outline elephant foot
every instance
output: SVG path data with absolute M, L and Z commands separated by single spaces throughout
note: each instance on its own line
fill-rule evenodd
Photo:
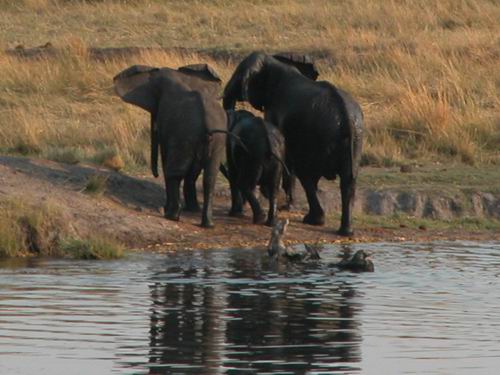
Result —
M 274 227 L 274 225 L 275 225 L 277 221 L 276 217 L 272 218 L 268 218 L 265 223 L 266 226 L 270 227 Z
M 310 213 L 308 213 L 308 214 L 304 216 L 303 221 L 304 224 L 314 225 L 319 226 L 321 226 L 325 224 L 325 219 L 324 214 L 318 215 L 313 215 Z
M 210 228 L 214 228 L 215 225 L 214 224 L 212 220 L 206 219 L 202 219 L 201 227 L 209 229 Z
M 180 211 L 176 210 L 177 211 L 167 210 L 165 209 L 164 213 L 164 217 L 167 219 L 174 221 L 179 221 L 180 217 Z
M 354 235 L 354 233 L 350 227 L 342 227 L 338 230 L 337 230 L 336 234 L 341 236 L 350 237 Z
M 233 217 L 238 217 L 240 218 L 244 216 L 243 210 L 231 210 L 228 212 L 228 216 Z
M 165 213 L 164 217 L 169 220 L 175 221 L 179 221 L 180 219 L 180 215 L 175 213 Z
M 264 213 L 260 213 L 256 215 L 254 215 L 253 219 L 253 223 L 256 224 L 264 224 L 266 220 L 266 215 Z
M 192 212 L 196 213 L 201 211 L 201 209 L 199 205 L 197 204 L 186 204 L 185 208 L 184 206 L 184 211 L 188 212 Z

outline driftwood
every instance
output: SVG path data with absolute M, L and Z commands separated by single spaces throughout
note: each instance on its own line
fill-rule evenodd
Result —
M 283 238 L 286 232 L 289 222 L 288 218 L 284 220 L 279 220 L 272 229 L 271 238 L 268 244 L 268 255 L 276 259 L 283 258 L 293 261 L 314 260 L 320 259 L 319 250 L 317 246 L 304 244 L 304 250 L 295 247 L 287 246 L 283 243 Z
M 304 250 L 297 247 L 286 246 L 283 240 L 283 238 L 286 233 L 289 222 L 289 219 L 280 220 L 273 226 L 270 240 L 267 248 L 269 256 L 275 259 L 285 259 L 291 261 L 299 261 L 316 260 L 320 259 L 319 251 L 321 249 L 315 245 L 304 244 Z M 329 264 L 329 267 L 334 267 L 340 270 L 348 270 L 358 272 L 374 272 L 374 265 L 369 254 L 363 250 L 357 250 L 353 256 L 347 254 L 340 262 Z

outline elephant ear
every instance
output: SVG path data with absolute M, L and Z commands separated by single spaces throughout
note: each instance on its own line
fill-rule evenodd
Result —
M 207 64 L 194 64 L 190 65 L 183 66 L 178 68 L 178 71 L 191 75 L 210 81 L 218 82 L 218 83 L 222 82 L 219 76 L 214 69 Z
M 299 70 L 303 75 L 315 81 L 318 77 L 319 73 L 312 59 L 309 55 L 305 54 L 306 55 L 290 52 L 286 52 L 273 55 L 274 58 L 283 63 L 293 66 Z
M 182 82 L 192 90 L 197 91 L 203 95 L 206 95 L 210 97 L 218 97 L 220 93 L 220 88 L 221 80 L 217 73 L 208 64 L 195 64 L 180 67 L 176 70 L 181 73 L 182 79 L 181 77 Z
M 254 52 L 241 61 L 237 67 L 230 80 L 225 87 L 223 97 L 223 104 L 225 109 L 232 109 L 237 101 L 247 101 L 255 108 L 262 111 L 264 107 L 266 100 L 265 86 L 266 82 L 266 69 L 268 61 L 268 56 L 262 53 Z
M 153 74 L 159 70 L 158 68 L 141 65 L 134 65 L 117 74 L 113 79 L 115 91 L 122 100 L 126 102 L 140 107 L 151 113 L 155 113 L 157 100 L 155 93 L 153 82 L 151 78 Z

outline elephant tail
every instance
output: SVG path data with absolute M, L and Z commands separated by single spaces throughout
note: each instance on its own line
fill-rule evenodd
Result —
M 240 137 L 234 134 L 229 131 L 225 130 L 216 129 L 214 130 L 209 130 L 208 133 L 209 136 L 215 133 L 223 133 L 233 138 L 238 144 L 240 146 L 247 152 L 249 152 L 248 148 L 246 146 L 243 142 Z
M 229 174 L 225 165 L 224 164 L 220 164 L 219 169 L 219 170 L 225 178 L 229 181 L 230 181 Z
M 273 152 L 271 152 L 271 156 L 278 160 L 281 165 L 282 165 L 283 169 L 288 176 L 292 175 L 291 174 L 291 173 L 287 167 L 285 162 L 277 155 Z
M 156 125 L 155 116 L 154 117 L 152 113 L 151 118 L 151 128 L 150 132 L 151 142 L 151 170 L 154 177 L 156 178 L 159 176 L 158 171 L 158 152 L 159 148 L 158 135 L 158 130 Z

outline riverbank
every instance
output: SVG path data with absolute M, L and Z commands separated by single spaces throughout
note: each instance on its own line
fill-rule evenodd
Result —
M 214 209 L 215 229 L 199 228 L 200 215 L 183 212 L 180 223 L 163 219 L 161 207 L 164 200 L 164 190 L 162 180 L 143 175 L 128 175 L 105 168 L 88 164 L 67 164 L 21 157 L 0 156 L 0 200 L 15 199 L 34 206 L 49 205 L 57 208 L 64 222 L 77 237 L 86 238 L 96 236 L 113 238 L 131 249 L 150 249 L 165 251 L 178 249 L 240 247 L 264 247 L 270 236 L 270 228 L 251 224 L 250 211 L 247 207 L 244 218 L 233 218 L 226 215 L 231 200 L 227 183 L 221 175 L 218 182 Z M 351 238 L 338 237 L 334 232 L 339 224 L 338 195 L 337 183 L 325 181 L 321 183 L 320 199 L 324 202 L 328 215 L 327 225 L 323 227 L 305 226 L 301 221 L 306 206 L 303 192 L 298 188 L 298 204 L 291 212 L 280 212 L 280 217 L 288 217 L 291 222 L 286 240 L 290 243 L 318 242 L 331 243 L 384 241 L 477 240 L 500 240 L 500 173 L 491 168 L 435 167 L 417 167 L 411 172 L 402 173 L 399 169 L 365 168 L 362 172 L 355 209 L 355 236 Z

